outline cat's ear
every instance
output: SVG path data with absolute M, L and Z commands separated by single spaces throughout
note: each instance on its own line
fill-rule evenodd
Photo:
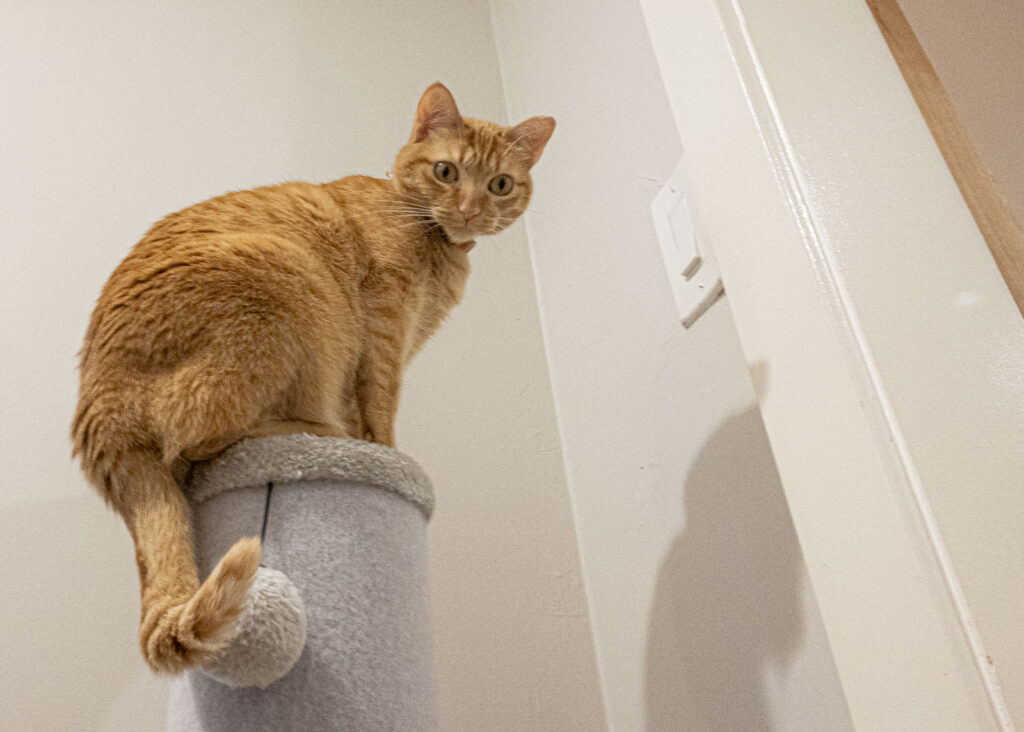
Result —
M 437 82 L 430 86 L 424 93 L 418 103 L 413 130 L 409 142 L 419 142 L 426 138 L 432 130 L 449 130 L 461 135 L 463 127 L 463 121 L 452 95 L 448 89 L 441 83 Z
M 506 129 L 504 133 L 506 139 L 526 157 L 528 167 L 535 165 L 542 153 L 555 128 L 555 120 L 551 117 L 539 116 L 530 118 L 513 127 Z

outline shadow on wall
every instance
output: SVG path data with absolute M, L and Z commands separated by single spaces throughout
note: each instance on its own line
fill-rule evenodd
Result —
M 769 730 L 773 729 L 763 678 L 768 664 L 784 665 L 801 645 L 803 631 L 801 595 L 802 557 L 759 411 L 754 408 L 730 417 L 711 437 L 695 460 L 684 487 L 685 530 L 673 543 L 659 570 L 649 628 L 646 667 L 646 700 L 648 727 L 653 732 L 676 730 Z

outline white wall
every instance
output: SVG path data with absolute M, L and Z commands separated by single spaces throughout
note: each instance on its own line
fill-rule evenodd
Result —
M 638 3 L 552 3 L 539 0 L 492 0 L 493 20 L 510 114 L 515 119 L 537 110 L 556 116 L 559 126 L 537 174 L 537 201 L 527 218 L 549 362 L 609 720 L 613 730 L 831 730 L 850 729 L 850 722 L 755 400 L 755 395 L 726 302 L 719 302 L 688 332 L 678 324 L 647 206 L 681 154 L 678 137 Z
M 766 364 L 773 376 L 756 389 L 852 718 L 859 729 L 944 730 L 1012 729 L 1024 706 L 1024 649 L 1017 610 L 1021 605 L 1022 441 L 1024 324 L 864 1 L 823 0 L 785 6 L 754 1 L 643 0 L 700 203 L 731 298 L 739 335 L 749 362 Z
M 226 190 L 292 179 L 325 180 L 352 172 L 383 173 L 408 131 L 417 96 L 432 80 L 444 79 L 469 114 L 503 120 L 504 104 L 486 2 L 359 2 L 336 4 L 267 2 L 167 3 L 21 3 L 6 7 L 0 31 L 0 252 L 0 413 L 4 417 L 0 435 L 0 572 L 6 587 L 1 596 L 0 729 L 156 729 L 161 726 L 163 685 L 146 670 L 136 651 L 137 582 L 127 532 L 89 491 L 69 458 L 68 427 L 76 390 L 75 355 L 98 291 L 111 270 L 150 223 L 165 213 Z M 524 719 L 543 729 L 600 729 L 603 722 L 592 647 L 530 273 L 523 226 L 477 247 L 466 302 L 409 374 L 399 425 L 399 444 L 433 474 L 439 505 L 431 529 L 432 594 L 443 723 L 447 729 L 516 729 Z

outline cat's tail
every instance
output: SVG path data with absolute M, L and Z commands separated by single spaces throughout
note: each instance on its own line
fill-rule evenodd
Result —
M 141 586 L 141 616 L 140 643 L 143 656 L 150 666 L 158 672 L 177 672 L 208 659 L 229 641 L 234 622 L 244 607 L 247 592 L 262 558 L 259 538 L 244 538 L 232 546 L 205 581 L 200 584 L 192 548 L 189 507 L 171 472 L 154 451 L 136 449 L 116 456 L 104 483 L 106 497 L 122 515 L 133 538 Z

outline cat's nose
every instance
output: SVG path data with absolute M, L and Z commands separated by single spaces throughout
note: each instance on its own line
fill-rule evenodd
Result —
M 465 223 L 467 223 L 481 212 L 479 204 L 466 202 L 459 205 L 459 211 L 461 213 Z

